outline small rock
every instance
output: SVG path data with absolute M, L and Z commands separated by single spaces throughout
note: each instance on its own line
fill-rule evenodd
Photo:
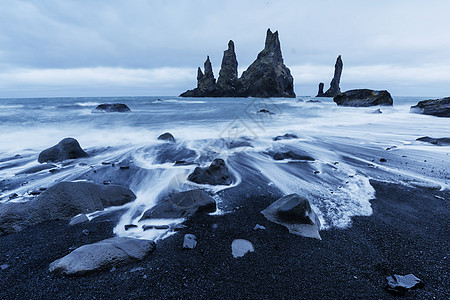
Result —
M 261 225 L 257 224 L 256 224 L 254 228 L 252 229 L 254 230 L 258 230 L 259 229 L 264 230 L 267 228 Z
M 166 230 L 170 228 L 169 225 L 143 225 L 142 227 L 143 231 L 149 230 L 152 229 L 162 230 Z
M 85 235 L 87 236 L 91 233 L 86 229 L 85 229 L 81 232 Z
M 10 267 L 8 264 L 2 264 L 4 265 L 0 265 L 0 269 L 3 270 L 4 270 Z
M 129 107 L 127 105 L 120 103 L 114 103 L 112 104 L 102 104 L 98 105 L 95 109 L 92 110 L 92 113 L 107 112 L 121 112 L 121 113 L 125 112 L 129 112 L 131 111 Z
M 387 159 L 383 158 L 380 158 L 380 162 L 387 162 Z
M 89 156 L 80 146 L 77 140 L 73 138 L 66 138 L 61 140 L 58 144 L 52 147 L 42 151 L 39 155 L 38 160 L 39 163 L 52 162 L 57 162 L 62 161 L 68 159 L 74 159 L 81 158 Z
M 157 139 L 159 140 L 163 140 L 171 142 L 175 143 L 173 142 L 175 142 L 175 138 L 174 137 L 171 133 L 167 132 L 165 133 L 160 135 Z
M 287 133 L 282 136 L 278 136 L 273 139 L 275 141 L 277 141 L 285 139 L 297 139 L 298 137 L 297 135 L 293 134 L 292 134 Z
M 264 113 L 272 115 L 274 115 L 274 113 L 266 109 L 260 109 L 260 110 L 256 112 L 258 113 Z
M 196 247 L 197 243 L 197 239 L 195 235 L 191 234 L 185 234 L 183 244 L 183 248 L 186 249 L 194 249 Z
M 410 289 L 422 288 L 424 285 L 422 281 L 418 278 L 412 274 L 403 275 L 399 275 L 396 274 L 386 277 L 387 282 L 388 281 L 386 289 L 390 292 L 396 294 L 403 295 Z
M 234 239 L 232 243 L 232 254 L 234 258 L 242 257 L 243 256 L 248 252 L 254 252 L 254 247 L 252 243 L 250 241 L 242 239 Z
M 124 225 L 124 228 L 126 231 L 130 229 L 131 228 L 137 228 L 138 226 L 134 224 L 126 224 L 128 225 Z
M 198 167 L 188 176 L 188 180 L 199 184 L 222 185 L 231 185 L 233 181 L 233 178 L 226 165 L 223 159 L 215 159 L 208 168 L 204 168 Z
M 117 270 L 115 267 L 112 267 L 110 270 L 110 272 L 113 272 Z

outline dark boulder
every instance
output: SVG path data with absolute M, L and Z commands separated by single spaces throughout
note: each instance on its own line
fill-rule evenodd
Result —
M 428 137 L 424 137 L 418 138 L 415 140 L 420 141 L 427 142 L 436 145 L 441 146 L 445 146 L 450 145 L 450 138 L 433 138 L 426 136 Z
M 320 222 L 316 214 L 312 209 L 308 200 L 296 194 L 290 194 L 279 199 L 273 203 L 271 205 L 261 212 L 267 219 L 275 223 L 280 224 L 288 228 L 289 232 L 295 234 L 307 237 L 321 239 L 319 232 L 320 228 Z
M 177 218 L 186 218 L 201 213 L 210 213 L 216 210 L 216 201 L 204 191 L 198 189 L 172 194 L 170 195 L 159 202 L 153 207 L 145 212 L 142 217 L 141 220 L 156 218 L 170 218 L 168 219 Z
M 89 156 L 80 146 L 77 140 L 73 138 L 66 138 L 61 140 L 58 144 L 52 147 L 42 151 L 39 155 L 38 160 L 39 163 L 52 162 L 57 162 L 62 161 L 68 159 L 74 159 L 87 157 Z
M 332 99 L 340 106 L 365 107 L 381 105 L 389 106 L 393 106 L 393 100 L 389 92 L 385 90 L 380 91 L 376 91 L 368 89 L 356 89 L 354 90 L 350 90 L 339 94 Z
M 297 139 L 298 137 L 297 135 L 293 134 L 292 134 L 287 133 L 282 136 L 278 136 L 273 139 L 275 141 L 277 141 L 287 139 Z
M 92 110 L 92 113 L 111 112 L 121 112 L 121 113 L 125 112 L 129 112 L 131 111 L 129 107 L 127 105 L 119 103 L 114 103 L 112 104 L 102 104 L 98 105 L 95 109 Z
M 411 106 L 411 112 L 442 117 L 450 117 L 450 97 L 446 98 L 420 101 L 417 105 L 413 106 Z
M 162 134 L 156 139 L 161 140 L 172 142 L 175 142 L 175 138 L 174 137 L 171 133 L 167 132 L 163 134 Z
M 336 61 L 334 75 L 330 84 L 330 88 L 321 96 L 318 95 L 317 97 L 334 97 L 340 94 L 340 80 L 343 68 L 343 63 L 340 55 L 339 55 Z M 319 92 L 320 94 L 320 89 Z
M 292 151 L 289 151 L 285 152 L 279 152 L 271 153 L 271 157 L 272 156 L 274 160 L 281 160 L 288 159 L 297 160 L 301 160 L 314 161 L 315 159 L 307 155 L 304 155 L 298 154 Z
M 215 159 L 208 168 L 196 167 L 194 171 L 189 175 L 187 179 L 191 181 L 199 184 L 220 185 L 228 185 L 232 184 L 232 176 L 225 164 L 224 159 Z
M 83 214 L 98 211 L 111 206 L 120 206 L 132 201 L 136 198 L 133 192 L 127 188 L 121 186 L 111 185 L 102 185 L 86 182 L 61 182 L 46 190 L 37 197 L 25 203 L 8 203 L 0 206 L 0 235 L 22 230 L 26 227 L 46 221 L 64 219 L 69 219 L 79 214 Z
M 273 33 L 269 28 L 266 35 L 265 47 L 258 55 L 256 59 L 241 76 L 238 81 L 238 96 L 243 97 L 259 97 L 263 98 L 272 97 L 284 97 L 295 98 L 295 94 L 293 88 L 293 78 L 289 69 L 285 66 L 283 61 L 280 43 L 277 31 Z
M 236 86 L 238 78 L 238 63 L 236 57 L 234 43 L 231 39 L 228 44 L 228 49 L 224 51 L 221 67 L 218 78 L 216 86 L 216 95 L 223 97 L 232 97 L 236 95 Z
M 324 92 L 324 83 L 322 82 L 319 83 L 318 93 L 316 97 L 325 97 Z

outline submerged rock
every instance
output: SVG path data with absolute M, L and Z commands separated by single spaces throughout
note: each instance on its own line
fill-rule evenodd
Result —
M 450 117 L 450 97 L 445 98 L 429 100 L 420 101 L 417 105 L 413 106 L 411 106 L 411 112 L 442 117 Z
M 354 89 L 356 90 L 351 90 L 341 93 L 334 97 L 334 101 L 340 106 L 365 107 L 381 105 L 393 106 L 393 100 L 389 92 L 385 90 L 380 91 L 376 91 L 368 89 Z
M 25 203 L 9 203 L 0 205 L 0 235 L 19 231 L 29 226 L 37 224 L 46 221 L 64 219 L 69 219 L 79 214 L 84 214 L 99 211 L 111 206 L 120 206 L 129 202 L 133 201 L 136 197 L 130 189 L 121 186 L 111 185 L 105 186 L 87 182 L 61 182 L 51 187 L 35 198 Z
M 322 85 L 322 93 L 321 95 L 320 84 L 319 85 L 319 92 L 317 96 L 315 97 L 334 97 L 340 94 L 340 80 L 343 68 L 343 64 L 340 54 L 337 58 L 335 65 L 334 75 L 330 84 L 330 88 L 324 93 L 323 92 L 323 83 L 321 83 Z
M 175 138 L 174 137 L 171 133 L 167 132 L 165 133 L 160 135 L 157 139 L 159 140 L 163 140 L 171 142 L 175 142 Z
M 82 246 L 76 249 L 67 255 L 51 263 L 49 267 L 49 271 L 59 273 L 65 275 L 82 275 L 93 271 L 104 270 L 135 260 L 142 260 L 155 249 L 155 244 L 153 241 L 124 237 L 115 237 L 92 244 Z
M 74 159 L 81 158 L 89 156 L 80 146 L 77 140 L 73 138 L 65 138 L 56 145 L 50 148 L 44 150 L 39 154 L 38 161 L 39 163 L 52 162 L 57 162 L 62 161 L 68 159 Z
M 232 185 L 232 176 L 225 164 L 224 159 L 215 159 L 208 168 L 196 167 L 194 171 L 189 175 L 187 179 L 191 181 L 199 184 L 222 185 Z
M 196 189 L 198 190 L 193 190 L 181 192 L 170 195 L 159 202 L 156 205 L 145 212 L 140 220 L 144 220 L 154 218 L 163 219 L 186 218 L 201 213 L 210 213 L 216 211 L 216 202 L 212 197 L 202 190 Z
M 234 239 L 231 246 L 232 248 L 232 254 L 234 258 L 243 257 L 246 253 L 250 252 L 254 252 L 254 248 L 253 244 L 249 241 L 244 239 Z
M 238 80 L 237 73 L 238 64 L 233 41 L 229 41 L 227 50 L 225 50 L 217 84 L 215 81 L 212 71 L 211 63 L 208 57 L 205 63 L 205 75 L 199 67 L 197 78 L 197 88 L 185 92 L 180 95 L 182 97 L 285 97 L 296 97 L 293 88 L 293 79 L 288 68 L 284 65 L 278 36 L 278 32 L 272 33 L 268 28 L 265 43 L 265 47 L 258 55 L 256 59 L 241 76 Z
M 321 240 L 319 232 L 320 228 L 320 222 L 317 216 L 311 207 L 308 200 L 296 194 L 290 194 L 279 199 L 273 203 L 271 205 L 261 212 L 267 219 L 275 223 L 280 224 L 288 228 L 289 232 L 298 235 L 306 237 L 315 238 Z
M 112 104 L 102 104 L 98 105 L 95 109 L 92 110 L 92 113 L 113 112 L 120 112 L 122 113 L 131 111 L 129 107 L 127 105 L 119 103 L 114 103 Z
M 287 133 L 282 136 L 278 136 L 273 139 L 275 141 L 277 141 L 287 139 L 297 139 L 298 137 L 298 136 L 294 134 Z
M 403 275 L 399 275 L 395 274 L 390 276 L 389 276 L 385 279 L 388 281 L 386 289 L 390 292 L 394 294 L 404 295 L 409 289 L 411 289 L 422 288 L 424 285 L 422 281 L 418 278 L 412 274 Z
M 432 138 L 427 136 L 425 137 L 418 138 L 415 140 L 419 141 L 426 142 L 436 145 L 441 146 L 445 146 L 450 145 L 450 138 Z

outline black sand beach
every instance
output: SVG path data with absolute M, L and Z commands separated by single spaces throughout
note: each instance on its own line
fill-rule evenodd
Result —
M 44 223 L 20 232 L 0 237 L 0 263 L 10 265 L 0 273 L 0 299 L 70 299 L 189 298 L 310 299 L 391 299 L 396 298 L 384 289 L 387 275 L 412 273 L 425 282 L 425 288 L 408 291 L 406 299 L 446 299 L 450 298 L 449 285 L 448 242 L 449 192 L 407 187 L 395 184 L 372 181 L 376 194 L 376 199 L 372 200 L 373 215 L 369 217 L 355 217 L 350 228 L 321 231 L 322 241 L 292 235 L 282 226 L 269 222 L 258 212 L 278 198 L 270 195 L 263 196 L 237 197 L 236 208 L 232 214 L 202 216 L 186 222 L 187 228 L 168 238 L 158 242 L 156 250 L 143 261 L 79 277 L 62 277 L 49 273 L 48 266 L 51 262 L 69 253 L 72 248 L 112 236 L 112 229 L 116 221 L 114 216 L 98 218 L 89 223 L 68 227 L 66 220 Z M 231 251 L 231 242 L 237 238 L 247 239 L 255 245 L 255 251 L 240 258 L 233 258 Z M 198 239 L 198 246 L 192 250 L 182 250 L 183 233 L 194 233 Z M 265 226 L 266 230 L 252 230 L 256 223 Z M 89 231 L 88 236 L 83 233 L 84 229 Z

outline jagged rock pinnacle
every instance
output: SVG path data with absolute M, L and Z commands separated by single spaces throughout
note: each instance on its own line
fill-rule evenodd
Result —
M 330 84 L 330 88 L 324 93 L 324 97 L 333 97 L 337 96 L 340 92 L 340 80 L 343 68 L 343 63 L 340 55 L 339 55 L 336 61 L 335 66 L 334 76 Z

